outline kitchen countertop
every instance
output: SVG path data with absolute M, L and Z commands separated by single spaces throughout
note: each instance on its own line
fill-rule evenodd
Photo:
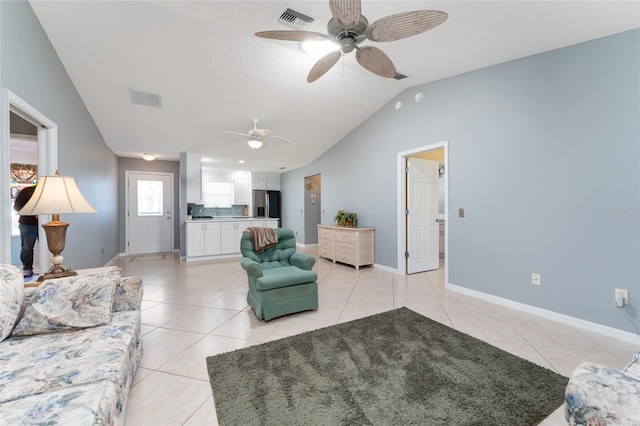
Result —
M 232 222 L 240 221 L 263 220 L 280 220 L 276 218 L 256 217 L 242 216 L 216 216 L 212 218 L 193 218 L 184 220 L 187 222 L 204 222 L 209 221 L 213 222 L 226 221 L 234 221 Z

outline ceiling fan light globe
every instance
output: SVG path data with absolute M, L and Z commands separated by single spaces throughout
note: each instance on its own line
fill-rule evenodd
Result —
M 329 40 L 325 40 L 323 41 L 307 41 L 300 44 L 301 49 L 308 55 L 315 59 L 318 59 L 333 51 L 336 51 L 341 47 L 333 41 Z
M 263 142 L 259 140 L 254 140 L 252 139 L 247 142 L 250 148 L 254 149 L 258 149 L 262 147 L 263 146 Z

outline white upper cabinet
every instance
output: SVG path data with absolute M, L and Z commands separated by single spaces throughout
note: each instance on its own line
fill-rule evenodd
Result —
M 186 156 L 186 198 L 188 203 L 199 203 L 202 199 L 202 190 L 201 185 L 202 181 L 201 170 L 201 161 L 202 155 L 187 153 Z
M 264 173 L 252 173 L 252 186 L 254 190 L 280 190 L 280 174 Z
M 234 204 L 239 205 L 246 204 L 250 204 L 250 198 L 251 194 L 250 185 L 250 177 L 249 173 L 238 173 L 234 175 Z
M 265 190 L 266 188 L 266 184 L 265 180 L 264 175 L 256 173 L 251 173 L 252 179 L 252 189 L 255 190 Z

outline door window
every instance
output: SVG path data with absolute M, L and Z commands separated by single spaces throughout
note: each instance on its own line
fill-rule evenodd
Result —
M 138 180 L 138 207 L 137 205 L 138 216 L 159 216 L 163 215 L 163 183 L 159 181 Z

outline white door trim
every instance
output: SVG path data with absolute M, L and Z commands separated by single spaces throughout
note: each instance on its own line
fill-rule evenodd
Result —
M 439 269 L 440 265 L 439 246 L 439 225 L 438 221 L 439 211 L 439 161 L 415 156 L 409 158 L 405 157 L 406 172 L 405 177 L 407 188 L 407 203 L 404 207 L 408 210 L 406 232 L 407 243 L 406 250 L 410 255 L 406 259 L 407 273 L 416 273 Z
M 406 199 L 406 183 L 404 171 L 405 163 L 405 158 L 421 152 L 444 148 L 444 164 L 445 168 L 444 183 L 445 241 L 445 284 L 448 283 L 449 269 L 449 255 L 448 251 L 449 227 L 449 218 L 448 213 L 449 209 L 448 192 L 449 167 L 448 163 L 448 140 L 436 143 L 397 153 L 397 260 L 397 271 L 402 274 L 407 274 L 407 269 L 404 255 L 406 244 L 406 217 L 405 213 Z
M 10 112 L 13 112 L 38 127 L 38 176 L 46 176 L 54 174 L 58 166 L 57 133 L 57 125 L 52 121 L 13 92 L 4 88 L 1 95 L 0 110 L 0 129 L 4 129 L 0 134 L 0 176 L 9 176 L 10 170 Z M 0 263 L 11 264 L 11 212 L 3 209 L 0 212 Z M 39 263 L 44 273 L 48 268 L 50 255 L 48 250 L 41 249 Z M 0 199 L 6 200 L 10 198 L 9 185 L 0 185 Z M 39 241 L 40 247 L 47 247 L 46 236 L 44 232 L 39 232 Z M 50 221 L 50 215 L 40 215 L 40 223 L 46 223 Z
M 139 171 L 138 171 L 126 170 L 125 173 L 125 205 L 124 209 L 125 223 L 125 255 L 130 255 L 130 250 L 128 242 L 130 241 L 130 222 L 128 213 L 129 211 L 129 182 L 130 174 L 141 174 L 163 176 L 170 177 L 170 190 L 171 198 L 170 202 L 171 210 L 171 222 L 170 233 L 171 251 L 174 251 L 174 226 L 175 222 L 174 199 L 174 174 L 170 172 Z

